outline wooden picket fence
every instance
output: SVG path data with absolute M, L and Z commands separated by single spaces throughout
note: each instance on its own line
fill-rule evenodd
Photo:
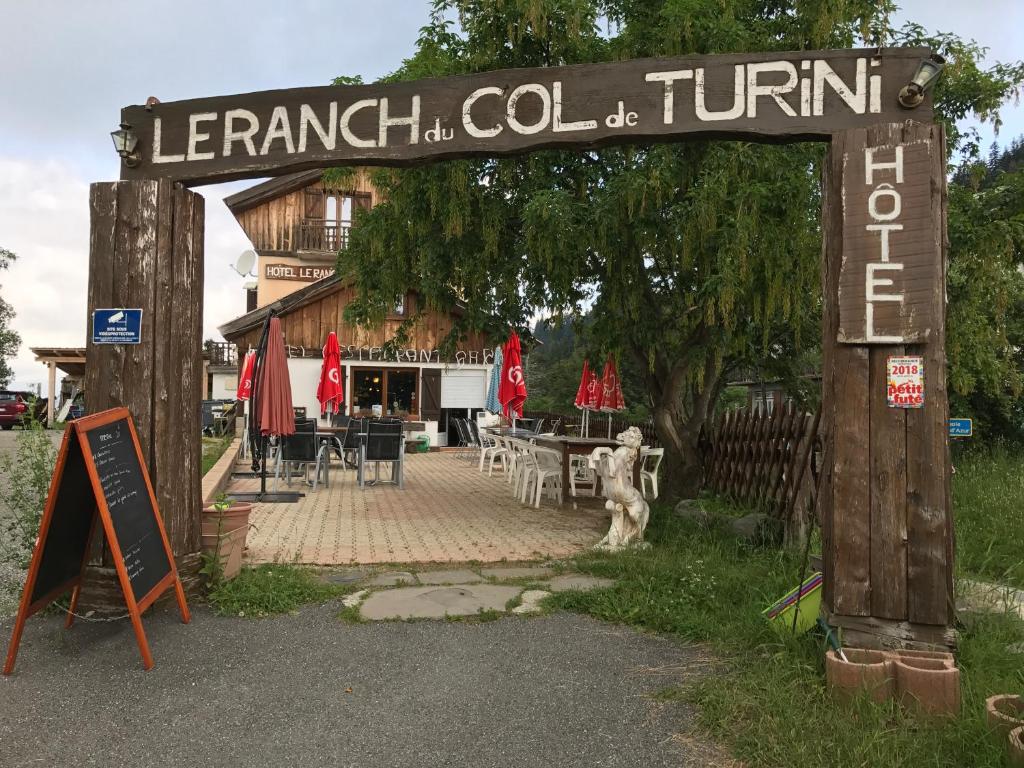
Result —
M 707 488 L 734 501 L 760 509 L 784 522 L 787 540 L 802 540 L 815 507 L 820 451 L 818 431 L 820 414 L 798 411 L 790 405 L 767 412 L 760 407 L 732 410 L 721 414 L 707 434 L 705 475 Z

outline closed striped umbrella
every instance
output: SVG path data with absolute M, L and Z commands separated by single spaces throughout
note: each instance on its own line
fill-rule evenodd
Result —
M 498 398 L 498 393 L 503 363 L 503 354 L 501 346 L 495 348 L 494 360 L 485 405 L 486 410 L 496 414 L 501 412 L 502 408 Z

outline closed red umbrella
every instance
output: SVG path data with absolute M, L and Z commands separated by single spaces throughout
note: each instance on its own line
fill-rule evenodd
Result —
M 242 367 L 237 390 L 237 396 L 239 400 L 245 401 L 249 400 L 251 394 L 255 352 L 250 350 L 245 356 Z
M 603 412 L 609 413 L 608 426 L 608 437 L 611 438 L 611 413 L 624 410 L 625 406 L 621 385 L 616 365 L 613 359 L 609 354 L 604 370 L 602 378 L 599 384 L 600 394 L 598 399 L 597 408 Z
M 526 386 L 522 368 L 520 341 L 516 333 L 512 331 L 503 349 L 503 366 L 498 397 L 507 418 L 522 417 L 522 408 L 527 396 Z
M 335 331 L 330 331 L 323 349 L 323 363 L 316 396 L 321 406 L 321 414 L 339 413 L 344 399 L 344 394 L 340 371 L 340 349 Z
M 287 436 L 295 433 L 294 415 L 289 375 L 280 322 L 279 318 L 273 316 L 269 322 L 266 348 L 258 374 L 259 399 L 258 404 L 259 432 L 265 436 L 270 435 Z
M 575 407 L 581 410 L 587 408 L 588 390 L 588 386 L 590 382 L 591 374 L 589 366 L 589 361 L 585 359 L 581 379 L 574 403 Z

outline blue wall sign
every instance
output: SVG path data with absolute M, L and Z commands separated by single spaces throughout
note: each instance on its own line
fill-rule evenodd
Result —
M 971 437 L 973 434 L 973 426 L 972 419 L 968 418 L 954 418 L 949 420 L 949 437 Z
M 92 319 L 92 344 L 141 344 L 141 331 L 142 309 L 122 309 L 94 309 Z

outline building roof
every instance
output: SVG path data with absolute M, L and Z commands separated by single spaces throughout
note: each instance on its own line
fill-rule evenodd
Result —
M 247 313 L 218 327 L 218 330 L 225 339 L 230 340 L 262 325 L 268 314 L 272 311 L 277 315 L 286 314 L 291 311 L 321 297 L 326 293 L 334 292 L 342 288 L 342 280 L 337 274 L 322 279 L 290 293 L 274 302 Z
M 271 179 L 240 191 L 227 197 L 222 200 L 232 213 L 236 214 L 272 199 L 307 186 L 321 179 L 323 175 L 323 169 L 312 169 Z
M 85 348 L 59 348 L 31 347 L 30 351 L 34 354 L 38 362 L 49 363 L 53 362 L 62 371 L 70 376 L 81 377 L 85 376 L 86 352 Z

